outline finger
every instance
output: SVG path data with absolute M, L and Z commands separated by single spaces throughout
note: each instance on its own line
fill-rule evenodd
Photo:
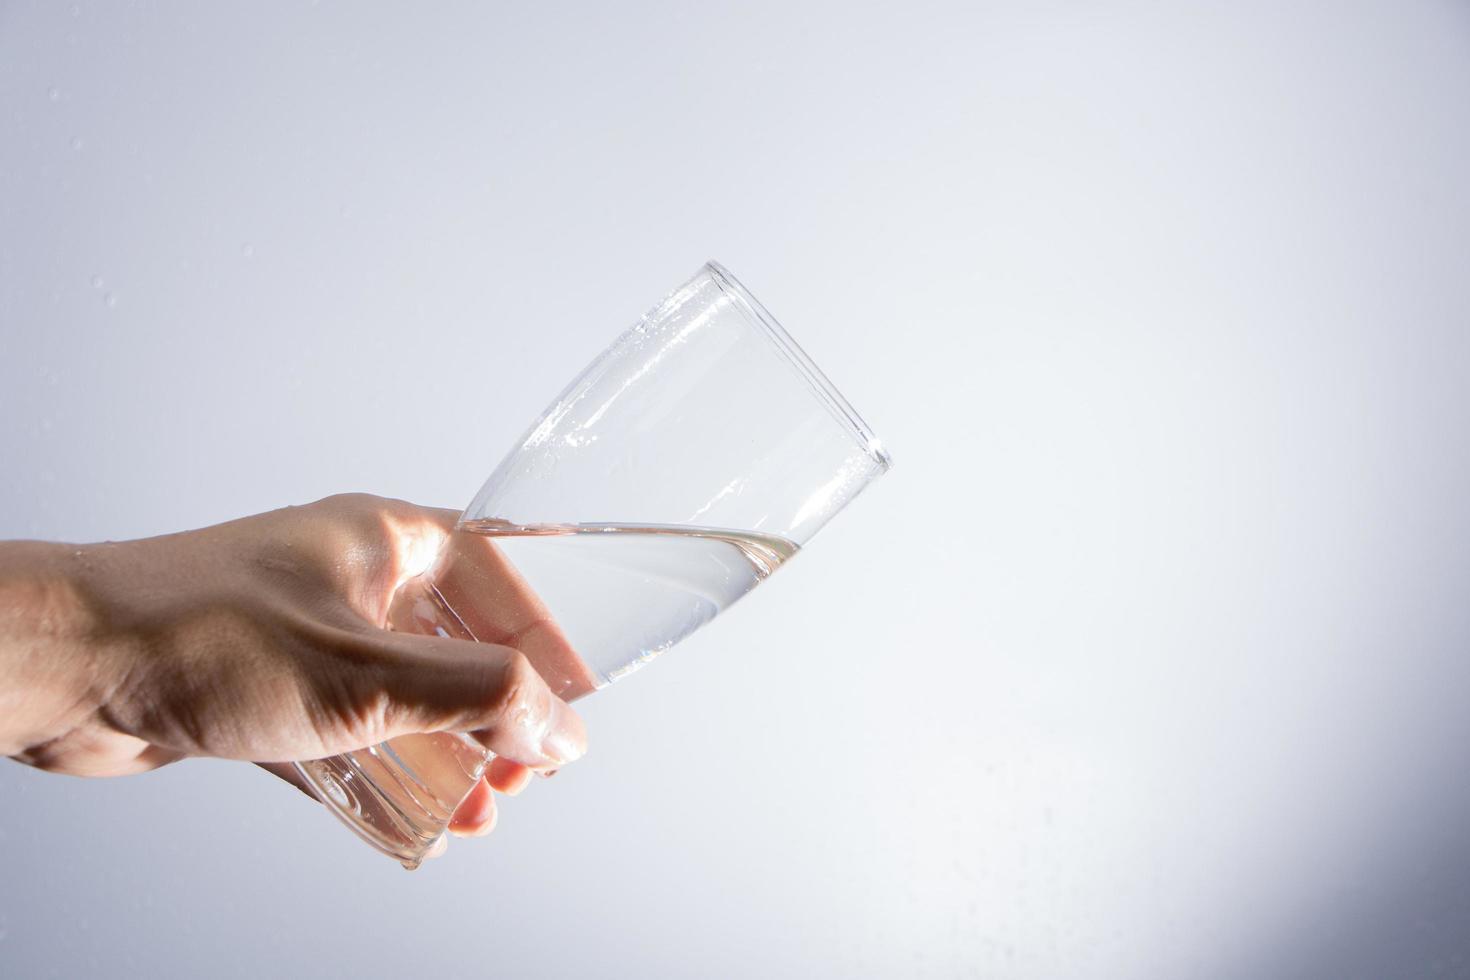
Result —
M 357 706 L 387 700 L 383 710 L 383 736 L 389 738 L 402 734 L 444 731 L 467 732 L 495 754 L 533 768 L 555 768 L 582 756 L 586 750 L 586 731 L 580 716 L 552 692 L 522 654 L 504 646 L 373 630 L 357 638 L 375 647 L 380 670 L 358 674 L 358 683 L 382 684 L 377 690 L 364 690 L 344 709 L 351 714 Z
M 539 596 L 489 536 L 465 533 L 453 536 L 434 571 L 434 587 L 442 601 L 454 610 L 457 620 L 474 640 L 514 647 L 528 657 L 557 696 L 570 700 L 593 691 L 597 682 Z
M 489 785 L 498 792 L 511 796 L 518 795 L 531 781 L 533 771 L 525 766 L 512 760 L 494 757 L 487 766 L 484 776 Z
M 491 787 L 482 778 L 459 805 L 449 821 L 448 829 L 458 836 L 483 836 L 489 834 L 493 829 L 497 819 L 497 809 Z

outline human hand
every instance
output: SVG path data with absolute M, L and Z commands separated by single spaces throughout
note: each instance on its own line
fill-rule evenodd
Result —
M 449 829 L 462 835 L 487 833 L 496 819 L 492 791 L 519 793 L 535 770 L 555 770 L 586 751 L 581 718 L 550 690 L 523 655 L 510 647 L 390 631 L 383 628 L 392 596 L 405 581 L 426 570 L 455 523 L 456 513 L 354 493 L 193 531 L 130 542 L 77 546 L 24 542 L 0 542 L 0 753 L 52 772 L 98 776 L 143 772 L 189 755 L 251 760 L 301 786 L 288 762 L 339 754 L 412 732 L 468 731 L 497 756 L 456 813 Z M 514 603 L 524 583 L 508 582 L 503 592 Z

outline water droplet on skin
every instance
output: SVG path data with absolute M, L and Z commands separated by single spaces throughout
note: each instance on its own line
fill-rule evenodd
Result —
M 112 292 L 108 292 L 103 300 L 108 308 L 116 308 L 118 301 L 117 296 Z
M 91 286 L 95 289 L 102 287 L 104 281 L 101 275 L 94 275 L 90 281 Z
M 249 258 L 253 257 L 255 251 L 253 245 L 247 243 L 241 246 L 241 253 L 244 258 Z
M 48 90 L 48 99 L 52 102 L 58 102 L 61 97 L 61 93 L 59 89 L 55 87 L 53 87 Z

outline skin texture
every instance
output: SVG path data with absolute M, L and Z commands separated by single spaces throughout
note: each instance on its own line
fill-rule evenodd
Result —
M 449 829 L 461 835 L 485 835 L 496 822 L 493 790 L 513 794 L 525 788 L 534 770 L 549 774 L 586 751 L 583 722 L 546 684 L 521 653 L 507 646 L 385 630 L 389 601 L 403 583 L 426 570 L 451 532 L 457 513 L 354 493 L 193 531 L 137 541 L 78 546 L 35 542 L 0 542 L 0 754 L 48 771 L 85 776 L 113 776 L 145 771 L 193 755 L 253 761 L 300 787 L 288 762 L 332 755 L 412 732 L 468 731 L 498 756 L 455 815 Z M 503 564 L 487 541 L 484 565 L 490 575 Z M 504 601 L 516 603 L 520 582 L 508 582 Z

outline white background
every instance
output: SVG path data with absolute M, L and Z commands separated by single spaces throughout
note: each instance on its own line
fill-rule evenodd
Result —
M 247 765 L 193 760 L 141 778 L 82 782 L 0 763 L 0 975 L 139 976 L 1401 977 L 1470 975 L 1470 672 L 1470 467 L 1470 8 L 1455 2 L 1158 4 L 1016 3 L 238 5 L 0 3 L 0 537 L 118 539 L 183 529 L 349 489 L 462 506 L 529 420 L 607 341 L 710 256 L 727 263 L 785 323 L 884 438 L 898 464 L 771 584 L 628 684 L 589 701 L 590 756 L 504 807 L 499 830 L 410 875 L 375 855 L 302 797 Z

